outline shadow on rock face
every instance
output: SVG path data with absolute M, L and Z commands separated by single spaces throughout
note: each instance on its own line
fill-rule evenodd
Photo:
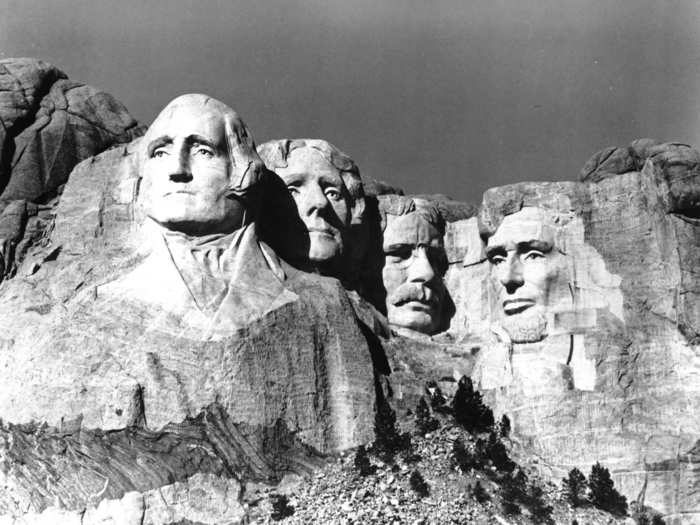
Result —
M 268 171 L 262 192 L 264 196 L 261 205 L 259 225 L 260 237 L 271 246 L 277 255 L 291 264 L 298 263 L 306 258 L 309 251 L 310 241 L 307 229 L 299 216 L 295 202 L 281 178 L 273 172 Z

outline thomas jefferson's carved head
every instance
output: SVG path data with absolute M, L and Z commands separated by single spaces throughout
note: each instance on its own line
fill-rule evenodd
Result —
M 143 140 L 141 172 L 144 207 L 147 215 L 162 227 L 192 235 L 232 232 L 254 219 L 256 206 L 251 192 L 263 176 L 264 167 L 255 150 L 255 145 L 245 125 L 231 108 L 220 102 L 204 95 L 191 94 L 178 97 L 166 106 L 149 128 Z
M 448 266 L 443 243 L 445 224 L 438 210 L 427 201 L 392 195 L 378 198 L 384 229 L 383 238 L 384 263 L 382 274 L 386 295 L 387 318 L 391 325 L 427 334 L 435 334 L 444 324 L 446 289 L 442 279 Z
M 299 139 L 271 141 L 259 146 L 260 155 L 268 168 L 276 173 L 283 181 L 293 198 L 303 226 L 302 241 L 295 235 L 290 235 L 286 240 L 283 250 L 292 260 L 305 261 L 323 273 L 334 274 L 343 258 L 350 259 L 349 252 L 353 250 L 350 229 L 362 223 L 365 204 L 363 190 L 358 168 L 348 156 L 331 144 L 322 140 Z

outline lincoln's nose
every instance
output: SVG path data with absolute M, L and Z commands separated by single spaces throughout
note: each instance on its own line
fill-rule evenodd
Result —
M 513 294 L 524 282 L 522 268 L 522 263 L 517 255 L 509 255 L 501 266 L 499 279 L 502 285 L 505 287 L 508 294 Z

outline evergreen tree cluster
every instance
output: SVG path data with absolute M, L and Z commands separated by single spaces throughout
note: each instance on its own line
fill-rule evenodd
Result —
M 607 468 L 603 467 L 598 462 L 592 467 L 588 482 L 591 503 L 598 508 L 605 510 L 615 515 L 623 516 L 627 515 L 627 499 L 614 488 L 614 483 Z
M 376 471 L 376 466 L 372 465 L 369 458 L 368 454 L 364 445 L 357 448 L 354 459 L 354 466 L 361 476 L 365 477 L 374 474 Z
M 527 508 L 530 512 L 533 520 L 538 523 L 549 524 L 554 524 L 551 515 L 554 508 L 546 503 L 542 487 L 534 481 L 529 479 L 522 469 L 518 468 L 511 473 L 505 476 L 501 480 L 501 488 L 502 506 L 505 513 L 513 515 L 521 513 L 521 505 Z
M 418 434 L 423 436 L 438 429 L 439 427 L 439 422 L 432 414 L 429 405 L 422 396 L 416 409 L 416 429 Z
M 414 470 L 411 474 L 409 480 L 410 487 L 417 493 L 420 498 L 429 496 L 429 486 L 425 480 L 422 475 L 418 470 Z
M 470 378 L 463 376 L 458 383 L 458 388 L 453 401 L 453 411 L 455 419 L 458 423 L 471 433 L 489 432 L 493 429 L 494 423 L 494 418 L 492 410 L 484 404 L 480 393 L 474 390 L 473 384 Z
M 272 509 L 271 518 L 275 521 L 280 521 L 293 515 L 295 510 L 289 503 L 289 500 L 287 496 L 283 494 L 272 494 L 271 497 Z
M 618 516 L 627 516 L 627 499 L 616 490 L 608 469 L 602 466 L 597 462 L 592 468 L 588 480 L 579 469 L 573 468 L 563 480 L 564 495 L 573 507 L 578 507 L 589 503 L 596 507 Z
M 379 404 L 375 418 L 375 441 L 372 446 L 373 452 L 386 463 L 392 463 L 396 454 L 400 452 L 409 452 L 411 449 L 411 439 L 409 433 L 400 433 L 396 427 L 396 414 L 386 401 Z

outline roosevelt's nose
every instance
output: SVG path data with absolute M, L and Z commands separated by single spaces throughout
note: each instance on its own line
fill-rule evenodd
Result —
M 428 257 L 427 250 L 423 247 L 418 247 L 414 249 L 412 260 L 408 268 L 407 279 L 410 282 L 416 282 L 427 283 L 433 280 L 436 276 L 435 271 Z
M 524 283 L 523 276 L 523 271 L 522 264 L 518 256 L 510 253 L 499 269 L 499 279 L 502 285 L 505 287 L 508 294 L 513 294 Z
M 185 183 L 191 181 L 193 177 L 192 175 L 190 163 L 189 152 L 187 148 L 183 147 L 173 155 L 170 156 L 169 177 L 174 182 L 178 182 Z
M 301 216 L 307 216 L 319 212 L 327 206 L 328 202 L 322 188 L 317 184 L 307 184 L 301 189 L 297 203 Z

